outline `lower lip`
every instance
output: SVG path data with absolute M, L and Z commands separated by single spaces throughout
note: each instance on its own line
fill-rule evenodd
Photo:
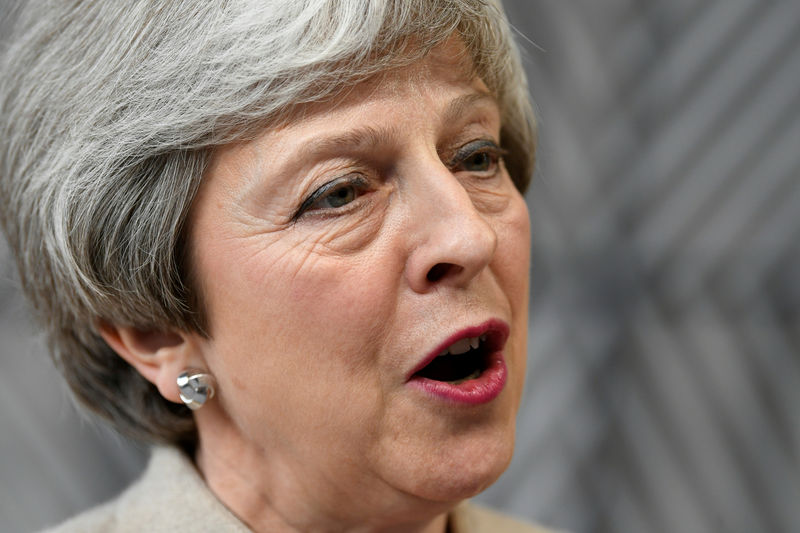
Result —
M 459 384 L 438 381 L 418 376 L 413 377 L 407 384 L 422 390 L 431 395 L 453 403 L 469 405 L 478 405 L 490 402 L 496 398 L 504 389 L 507 379 L 507 368 L 501 350 L 490 355 L 488 368 L 483 371 L 479 377 Z

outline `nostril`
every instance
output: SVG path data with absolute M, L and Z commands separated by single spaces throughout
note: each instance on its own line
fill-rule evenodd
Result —
M 463 269 L 462 267 L 455 265 L 451 263 L 436 263 L 429 271 L 426 277 L 429 282 L 437 282 L 443 278 L 451 272 L 455 273 Z

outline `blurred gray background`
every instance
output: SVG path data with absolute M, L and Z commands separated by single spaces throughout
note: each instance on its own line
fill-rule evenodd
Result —
M 541 0 L 505 0 L 510 19 L 518 30 L 542 129 L 538 171 L 529 195 L 534 238 L 528 386 L 520 417 L 517 455 L 507 474 L 480 499 L 517 514 L 580 533 L 633 532 L 791 532 L 800 528 L 800 2 L 760 0 Z M 45 353 L 43 344 L 29 318 L 4 241 L 0 243 L 0 532 L 24 532 L 51 524 L 113 495 L 141 471 L 147 452 L 78 416 Z M 1 0 L 2 24 L 9 24 L 10 0 Z

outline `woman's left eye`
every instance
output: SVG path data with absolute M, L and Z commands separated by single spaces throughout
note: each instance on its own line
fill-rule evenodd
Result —
M 479 173 L 489 173 L 495 171 L 505 152 L 497 144 L 492 141 L 486 140 L 479 140 L 466 144 L 458 149 L 450 164 L 451 168 L 455 171 L 463 171 Z
M 494 162 L 492 156 L 486 152 L 478 152 L 471 155 L 463 161 L 461 165 L 465 170 L 472 171 L 486 171 L 490 169 Z

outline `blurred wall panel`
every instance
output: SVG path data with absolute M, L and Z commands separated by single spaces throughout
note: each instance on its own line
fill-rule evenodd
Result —
M 508 473 L 480 499 L 518 514 L 580 533 L 643 532 L 790 532 L 800 524 L 800 216 L 800 3 L 764 0 L 611 0 L 606 2 L 505 0 L 510 20 L 517 30 L 541 124 L 537 175 L 528 196 L 534 235 L 528 383 L 520 414 L 517 453 Z M 78 417 L 48 359 L 43 344 L 28 317 L 5 246 L 0 249 L 0 531 L 32 531 L 112 496 L 141 470 L 146 451 Z M 10 1 L 0 1 L 0 28 L 9 23 Z
M 520 421 L 518 453 L 508 474 L 484 497 L 517 512 L 578 532 L 709 532 L 796 531 L 800 520 L 800 246 L 800 3 L 754 0 L 544 1 L 506 1 L 511 21 L 518 28 L 542 129 L 538 174 L 528 195 L 534 234 L 533 280 L 528 387 Z

